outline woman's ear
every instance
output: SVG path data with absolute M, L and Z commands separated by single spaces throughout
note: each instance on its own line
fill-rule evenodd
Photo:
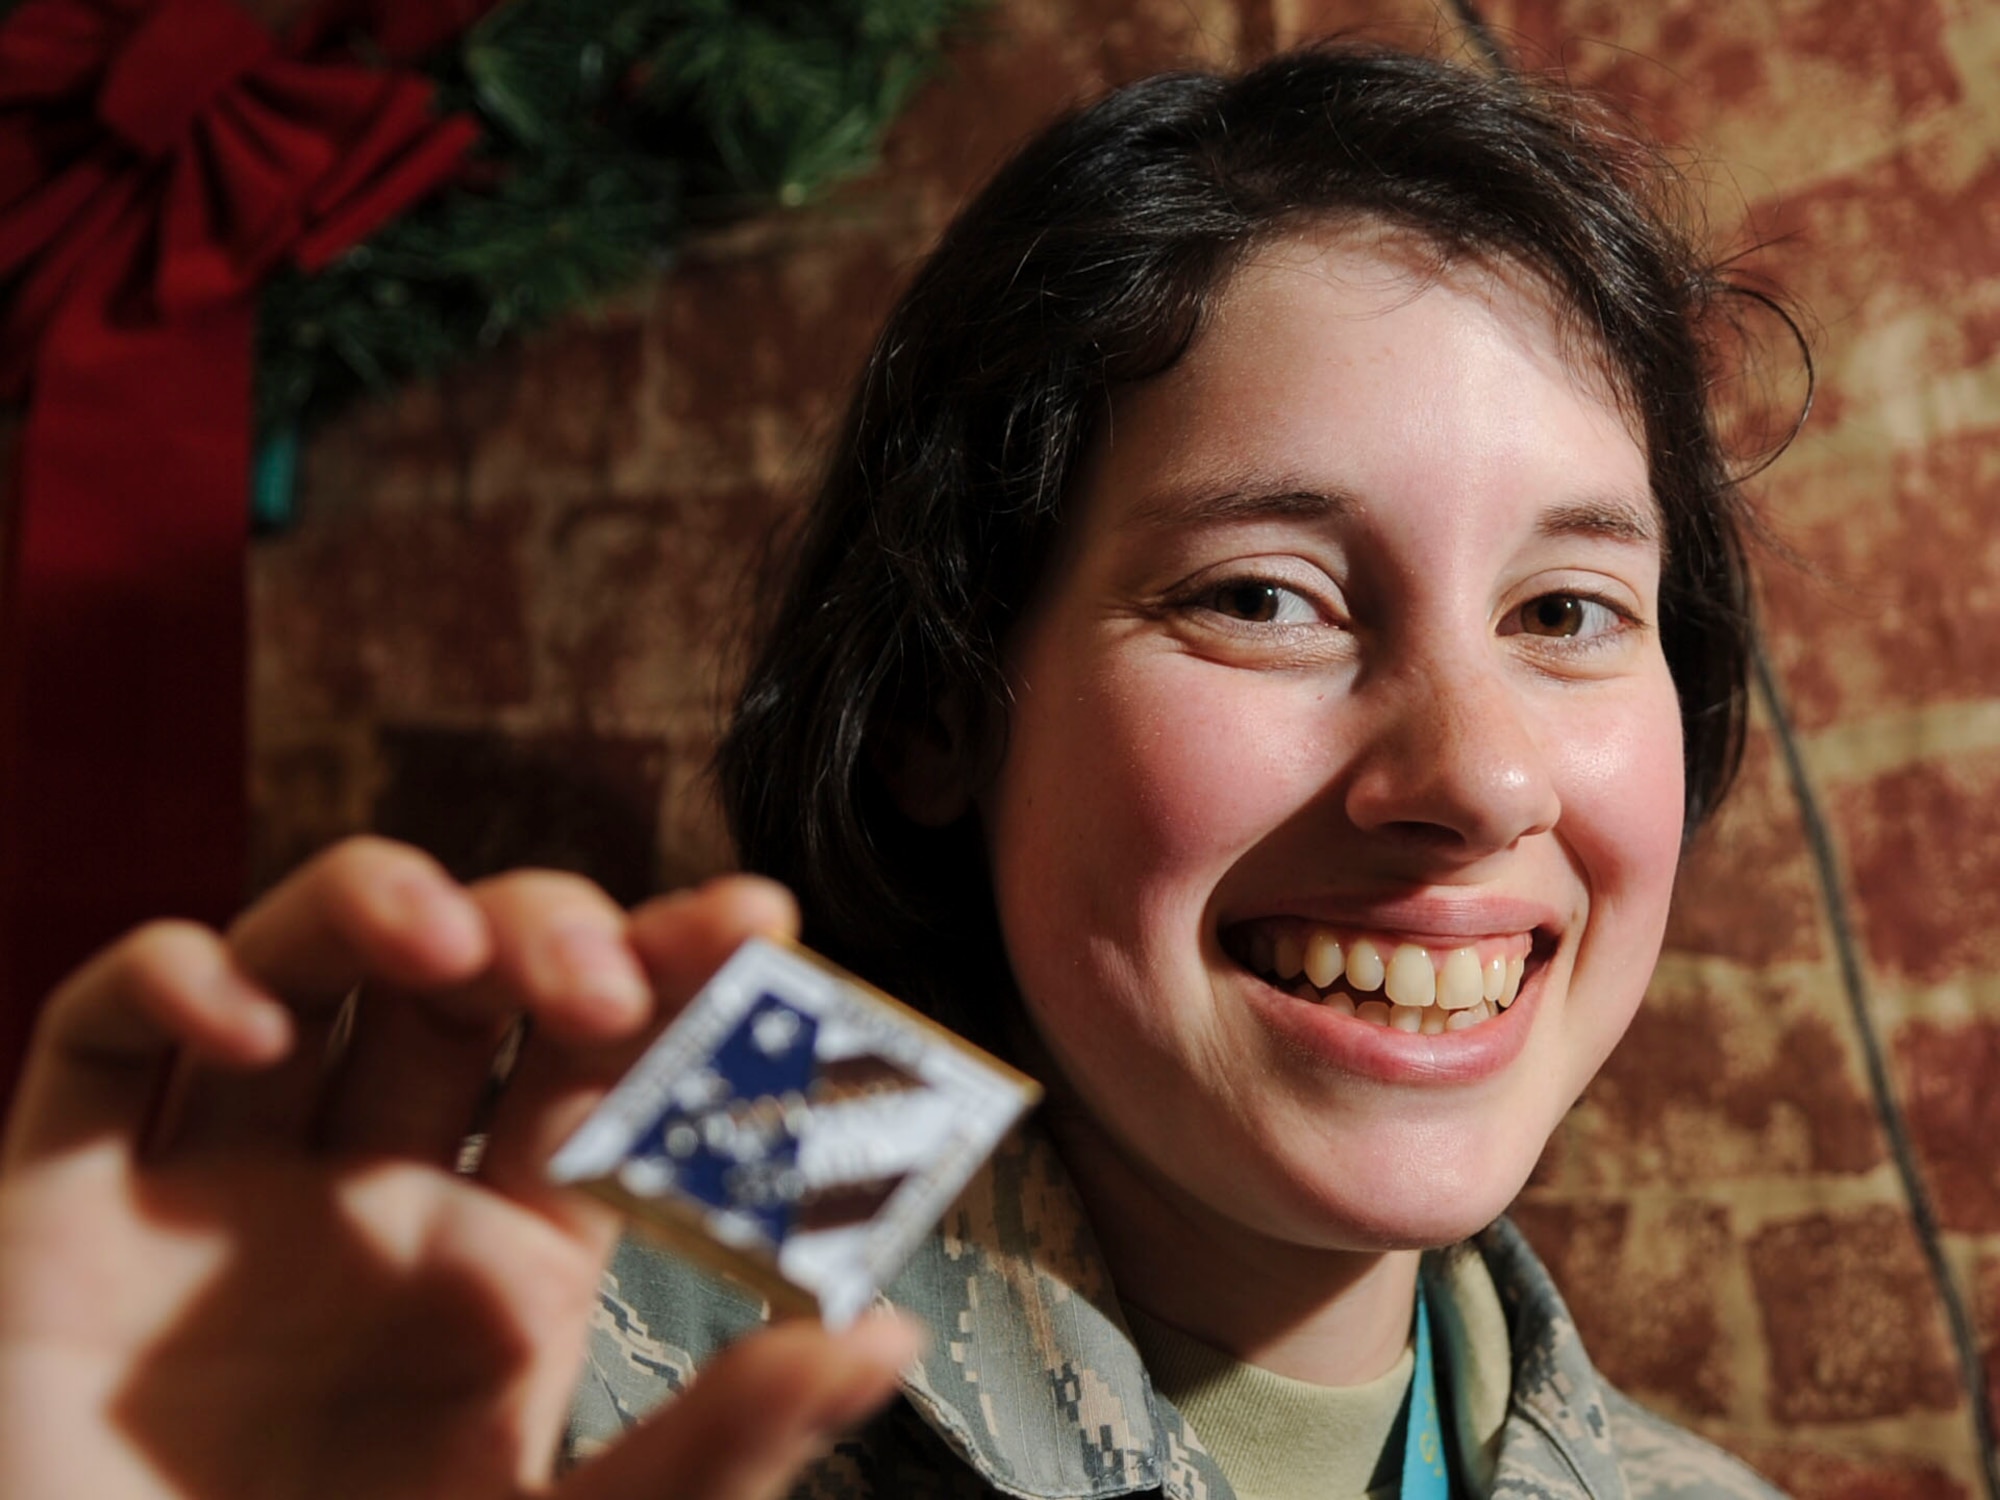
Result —
M 987 735 L 962 691 L 952 687 L 913 716 L 896 716 L 877 736 L 871 750 L 871 761 L 899 810 L 914 823 L 927 828 L 944 828 L 966 815 L 989 773 Z

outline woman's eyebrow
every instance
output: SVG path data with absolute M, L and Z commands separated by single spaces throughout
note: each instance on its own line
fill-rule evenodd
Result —
M 1536 524 L 1537 534 L 1546 538 L 1589 537 L 1655 547 L 1661 544 L 1661 531 L 1655 506 L 1650 499 L 1639 501 L 1613 496 L 1566 502 L 1552 506 L 1543 512 Z
M 1173 491 L 1154 497 L 1131 512 L 1129 524 L 1138 529 L 1158 529 L 1270 519 L 1345 519 L 1358 509 L 1358 500 L 1346 491 L 1281 483 L 1214 490 Z M 1550 505 L 1536 520 L 1536 534 L 1548 538 L 1591 537 L 1644 546 L 1660 546 L 1661 530 L 1653 501 L 1606 495 Z
M 1197 524 L 1218 524 L 1263 519 L 1337 519 L 1353 514 L 1357 501 L 1345 492 L 1281 484 L 1270 486 L 1245 486 L 1216 491 L 1205 490 L 1168 493 L 1151 499 L 1133 511 L 1130 523 L 1139 528 L 1169 528 Z

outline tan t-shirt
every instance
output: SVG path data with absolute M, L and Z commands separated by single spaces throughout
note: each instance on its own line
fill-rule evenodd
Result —
M 1414 1347 L 1409 1345 L 1389 1372 L 1361 1386 L 1322 1387 L 1245 1364 L 1127 1306 L 1127 1321 L 1156 1388 L 1178 1408 L 1244 1500 L 1383 1500 L 1399 1487 L 1401 1453 L 1386 1451 L 1414 1370 Z M 1476 1495 L 1490 1489 L 1494 1454 L 1508 1401 L 1511 1364 L 1504 1313 L 1482 1259 L 1470 1249 L 1434 1258 L 1427 1268 L 1440 1294 L 1432 1299 L 1435 1351 L 1451 1380 L 1459 1464 Z

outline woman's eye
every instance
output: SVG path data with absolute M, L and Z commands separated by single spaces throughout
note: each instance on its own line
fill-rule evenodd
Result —
M 1524 605 L 1520 613 L 1520 628 L 1526 634 L 1550 638 L 1594 638 L 1616 630 L 1623 622 L 1623 617 L 1604 602 L 1578 594 L 1552 593 L 1537 598 Z
M 1292 589 L 1265 579 L 1243 579 L 1226 582 L 1210 591 L 1205 602 L 1216 612 L 1247 623 L 1306 624 L 1319 620 L 1318 610 L 1304 596 Z

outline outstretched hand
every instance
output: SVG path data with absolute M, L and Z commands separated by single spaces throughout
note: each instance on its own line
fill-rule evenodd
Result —
M 94 959 L 55 995 L 43 1016 L 0 1156 L 0 1493 L 17 1500 L 313 1497 L 491 1500 L 546 1491 L 601 1269 L 618 1229 L 609 1209 L 544 1181 L 545 1160 L 633 1059 L 664 1011 L 676 1010 L 746 935 L 795 930 L 791 898 L 767 882 L 732 878 L 625 913 L 587 881 L 547 872 L 524 872 L 463 889 L 415 850 L 359 839 L 322 856 L 249 910 L 225 935 L 175 922 L 144 927 Z M 704 1370 L 686 1396 L 556 1488 L 580 1500 L 673 1494 L 699 1500 L 776 1496 L 799 1465 L 887 1396 L 916 1342 L 902 1323 L 866 1320 L 839 1338 L 804 1323 L 752 1335 Z M 453 1169 L 506 1033 L 524 1016 L 531 1026 L 472 1176 Z

